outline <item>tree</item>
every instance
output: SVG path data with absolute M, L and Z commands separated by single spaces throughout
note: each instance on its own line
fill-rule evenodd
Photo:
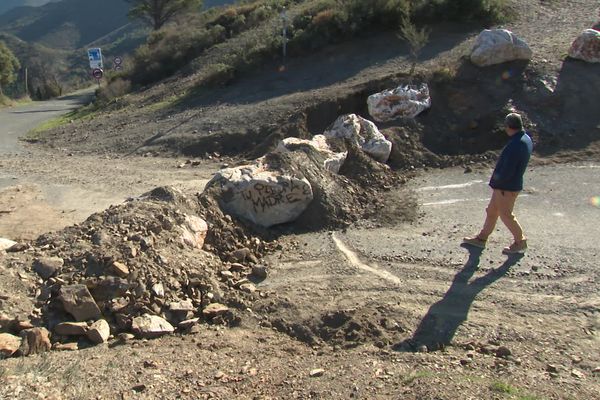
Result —
M 176 16 L 190 10 L 197 9 L 202 6 L 202 0 L 126 0 L 133 5 L 128 14 L 130 18 L 143 20 L 152 26 L 154 30 L 158 30 L 166 23 Z
M 403 17 L 401 21 L 399 38 L 404 40 L 410 45 L 411 61 L 410 77 L 414 74 L 415 69 L 421 49 L 428 43 L 430 31 L 426 28 L 419 29 L 412 23 L 408 17 Z
M 6 45 L 3 41 L 0 41 L 0 96 L 4 95 L 3 94 L 2 87 L 11 83 L 16 79 L 16 73 L 20 68 L 20 64 L 18 60 Z

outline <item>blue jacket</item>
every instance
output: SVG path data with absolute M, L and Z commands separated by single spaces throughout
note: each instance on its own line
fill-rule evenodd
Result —
M 509 191 L 521 191 L 523 188 L 523 177 L 531 155 L 533 147 L 532 140 L 525 131 L 521 131 L 514 134 L 511 138 L 509 142 L 502 151 L 490 180 L 489 184 L 492 188 Z

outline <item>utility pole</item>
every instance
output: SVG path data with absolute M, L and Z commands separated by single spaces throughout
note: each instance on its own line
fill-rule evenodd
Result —
M 28 87 L 28 69 L 29 68 L 25 67 L 25 95 L 28 96 L 29 96 Z
M 285 69 L 286 60 L 287 52 L 287 39 L 288 19 L 287 12 L 285 8 L 284 8 L 280 15 L 282 19 L 283 25 L 282 35 L 283 41 L 283 69 Z

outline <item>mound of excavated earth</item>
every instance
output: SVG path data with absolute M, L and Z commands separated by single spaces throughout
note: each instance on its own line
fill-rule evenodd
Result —
M 3 337 L 3 355 L 29 354 L 50 349 L 73 349 L 83 345 L 103 343 L 118 335 L 121 341 L 131 337 L 152 338 L 171 333 L 194 331 L 204 322 L 234 325 L 240 322 L 239 310 L 251 308 L 253 301 L 269 296 L 254 285 L 267 277 L 267 267 L 259 260 L 278 245 L 272 238 L 278 230 L 265 228 L 289 221 L 297 229 L 316 229 L 345 225 L 382 207 L 379 191 L 399 181 L 388 167 L 375 161 L 351 142 L 337 143 L 344 155 L 339 175 L 330 171 L 325 159 L 334 151 L 321 151 L 309 145 L 268 154 L 249 166 L 241 166 L 220 171 L 202 194 L 190 197 L 172 188 L 162 187 L 91 216 L 84 222 L 60 231 L 43 235 L 30 247 L 17 244 L 8 249 L 28 273 L 39 277 L 34 288 L 36 305 L 29 321 L 17 321 L 6 316 L 1 319 L 0 330 L 11 336 Z M 268 213 L 272 223 L 260 223 Z

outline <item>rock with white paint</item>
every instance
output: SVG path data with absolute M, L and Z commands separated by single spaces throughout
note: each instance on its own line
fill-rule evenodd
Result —
M 593 29 L 587 29 L 573 42 L 569 51 L 569 57 L 582 60 L 591 63 L 600 63 L 600 31 Z
M 196 248 L 201 249 L 203 245 L 208 232 L 208 226 L 206 222 L 201 218 L 197 216 L 190 215 L 186 215 L 184 223 L 181 228 L 182 230 L 182 234 L 181 239 L 184 244 L 192 248 Z
M 19 348 L 21 344 L 21 338 L 7 333 L 0 333 L 0 358 L 5 357 L 9 357 L 13 355 Z
M 322 155 L 325 159 L 324 164 L 324 168 L 329 171 L 336 174 L 338 173 L 347 156 L 348 152 L 341 152 L 337 153 L 332 151 L 327 141 L 327 138 L 323 135 L 315 135 L 311 140 L 301 139 L 293 137 L 287 138 L 281 141 L 275 151 L 281 153 L 301 150 L 305 147 L 309 147 L 313 150 Z
M 431 107 L 431 100 L 428 85 L 424 83 L 417 85 L 402 85 L 394 89 L 389 89 L 369 96 L 367 102 L 370 115 L 378 122 L 385 122 L 400 118 L 414 118 L 425 110 Z
M 98 320 L 101 316 L 101 312 L 86 286 L 81 284 L 79 285 L 63 286 L 60 291 L 59 299 L 60 299 L 66 312 L 72 315 L 78 322 L 90 320 Z
M 493 65 L 516 60 L 530 60 L 533 54 L 527 43 L 510 31 L 503 29 L 483 30 L 478 36 L 470 56 L 471 61 L 476 65 L 481 67 Z
M 174 327 L 169 322 L 162 318 L 154 315 L 145 314 L 141 316 L 133 318 L 132 323 L 132 331 L 141 338 L 155 338 L 167 334 L 174 333 Z
M 326 137 L 348 139 L 352 141 L 355 145 L 359 147 L 366 153 L 376 160 L 383 163 L 387 161 L 391 152 L 392 145 L 378 129 L 374 123 L 354 114 L 347 114 L 339 117 L 324 134 Z
M 313 199 L 312 187 L 306 178 L 294 176 L 272 168 L 262 159 L 258 159 L 254 164 L 220 170 L 207 185 L 207 188 L 220 188 L 219 200 L 221 208 L 228 213 L 241 217 L 261 226 L 266 227 L 293 221 L 301 215 Z

